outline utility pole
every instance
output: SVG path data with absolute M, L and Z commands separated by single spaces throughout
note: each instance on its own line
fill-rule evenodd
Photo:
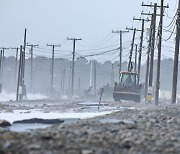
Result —
M 21 76 L 20 85 L 19 83 L 20 92 L 21 92 L 19 96 L 19 100 L 18 101 L 20 100 L 21 102 L 23 100 L 23 96 L 27 97 L 26 96 L 27 94 L 26 93 L 26 89 L 24 80 L 25 76 L 25 57 L 26 43 L 27 34 L 27 30 L 25 27 L 24 38 L 24 45 L 25 46 L 21 47 L 21 52 L 20 50 L 21 56 L 20 64 L 18 65 L 22 65 L 20 67 L 21 71 L 20 69 Z
M 128 70 L 130 73 L 132 70 L 132 56 L 134 47 L 134 43 L 135 39 L 136 31 L 140 31 L 142 30 L 138 30 L 135 28 L 125 28 L 128 30 L 133 30 L 134 32 L 133 33 L 133 37 L 131 47 L 129 59 Z
M 64 95 L 64 91 L 65 79 L 65 69 L 62 70 L 61 79 L 61 89 L 62 97 Z
M 81 79 L 79 77 L 78 84 L 78 94 L 80 98 L 81 92 Z
M 148 19 L 144 19 L 138 18 L 140 19 L 136 18 L 133 18 L 133 20 L 143 21 L 142 22 L 141 34 L 140 41 L 139 51 L 138 64 L 138 85 L 140 81 L 141 66 L 142 51 L 143 45 L 144 31 L 145 20 L 147 22 L 151 21 Z
M 4 64 L 5 54 L 5 50 L 9 50 L 10 48 L 1 47 L 0 49 L 2 49 L 1 60 L 1 73 L 0 71 L 1 75 L 0 73 L 1 80 L 0 83 L 1 85 L 1 89 L 3 87 L 4 81 Z
M 178 14 L 176 24 L 176 42 L 175 49 L 174 60 L 173 75 L 172 90 L 172 94 L 171 103 L 174 104 L 176 103 L 177 87 L 178 70 L 178 65 L 179 53 L 179 49 L 180 33 L 180 0 L 179 1 L 177 13 L 178 11 Z
M 138 46 L 139 45 L 135 44 L 135 63 L 134 72 L 137 72 L 137 52 Z
M 69 73 L 69 80 L 68 91 L 68 95 L 70 98 L 71 92 L 71 86 L 72 72 L 72 62 L 70 60 Z
M 37 45 L 33 44 L 26 44 L 26 46 L 30 46 L 31 47 L 30 52 L 30 56 L 31 54 L 30 58 L 31 62 L 30 75 L 30 91 L 32 94 L 33 80 L 33 48 L 39 46 L 37 43 Z
M 51 71 L 51 80 L 50 89 L 51 97 L 53 97 L 53 92 L 54 92 L 53 88 L 54 80 L 54 57 L 55 47 L 61 47 L 61 45 L 53 45 L 55 44 L 51 45 L 53 44 L 50 45 L 48 44 L 46 45 L 52 47 L 52 58 Z
M 90 81 L 89 86 L 91 89 L 92 85 L 92 80 L 93 68 L 93 62 L 94 61 L 90 60 Z
M 153 32 L 152 28 L 153 24 L 153 20 L 152 20 L 154 15 L 152 13 L 151 22 L 150 28 L 149 39 L 148 47 L 147 58 L 146 72 L 145 81 L 145 95 L 144 93 L 145 99 L 146 99 L 148 92 L 148 86 L 149 72 L 149 57 L 151 49 L 152 35 L 152 30 Z
M 14 83 L 16 88 L 17 78 L 17 70 L 18 56 L 19 48 L 12 48 L 10 49 L 15 49 L 16 51 L 15 64 L 14 78 Z
M 76 45 L 76 41 L 82 40 L 83 39 L 75 38 L 67 38 L 67 40 L 69 40 L 73 41 L 73 53 L 72 66 L 72 74 L 71 87 L 71 97 L 72 99 L 74 95 L 73 91 L 74 93 L 74 67 L 75 55 Z
M 160 15 L 160 19 L 158 31 L 158 38 L 159 36 L 158 45 L 158 52 L 157 65 L 156 80 L 156 86 L 155 101 L 155 105 L 158 105 L 159 100 L 159 96 L 160 80 L 160 67 L 161 57 L 161 53 L 162 37 L 162 29 L 163 21 L 164 5 L 164 0 L 161 0 L 161 4 Z M 166 6 L 164 7 L 168 8 L 170 7 Z
M 25 90 L 24 87 L 25 89 L 24 84 L 24 72 L 25 72 L 24 70 L 25 66 L 24 68 L 25 62 L 25 52 L 23 50 L 23 46 L 21 46 L 20 49 L 20 55 L 19 66 L 18 75 L 17 90 L 16 97 L 16 101 L 22 101 L 23 99 L 24 91 L 22 90 Z
M 111 78 L 111 86 L 114 87 L 114 65 L 112 63 L 112 67 Z
M 117 31 L 112 30 L 112 33 L 120 34 L 119 35 L 120 40 L 119 38 L 120 43 L 120 47 L 119 50 L 120 48 L 119 55 L 119 79 L 120 77 L 120 73 L 122 69 L 122 50 L 123 52 L 122 43 L 122 34 L 125 33 L 129 32 L 130 31 L 125 31 L 119 30 L 121 31 L 117 30 Z
M 157 3 L 155 3 L 154 6 L 153 20 L 152 33 L 152 40 L 151 51 L 150 66 L 150 70 L 149 74 L 150 72 L 149 77 L 149 86 L 152 90 L 153 80 L 153 68 L 154 64 L 153 66 L 154 62 L 154 55 L 155 45 L 155 41 L 156 27 L 156 16 L 157 12 L 156 14 L 157 8 Z
M 63 97 L 63 76 L 64 70 L 62 70 L 61 77 L 61 85 L 60 86 L 61 94 Z
M 63 94 L 64 96 L 65 88 L 65 76 L 66 70 L 64 68 L 63 75 Z
M 24 44 L 23 49 L 25 53 L 25 49 L 27 44 L 26 43 L 27 33 L 27 29 L 25 27 L 24 38 Z
M 20 83 L 22 78 L 21 77 L 21 68 L 22 54 L 22 46 L 20 46 L 20 53 L 19 66 L 18 72 L 17 85 L 16 97 L 16 101 L 19 101 L 19 94 L 21 93 L 20 90 Z M 21 88 L 21 90 L 22 90 L 22 89 Z
M 94 61 L 94 95 L 96 95 L 96 77 L 97 79 L 96 74 L 96 61 Z

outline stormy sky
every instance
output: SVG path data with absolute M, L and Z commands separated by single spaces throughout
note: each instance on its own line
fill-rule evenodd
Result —
M 147 13 L 152 12 L 152 8 L 144 7 L 141 6 L 142 0 L 1 0 L 0 9 L 1 10 L 0 17 L 1 21 L 0 28 L 0 47 L 19 47 L 23 42 L 23 37 L 24 29 L 27 28 L 27 42 L 31 44 L 39 44 L 38 48 L 34 49 L 34 55 L 40 55 L 51 56 L 51 48 L 46 46 L 47 43 L 52 44 L 61 44 L 61 48 L 56 48 L 56 57 L 71 58 L 72 46 L 72 41 L 67 41 L 67 37 L 82 38 L 82 41 L 78 41 L 76 46 L 77 52 L 76 57 L 92 54 L 101 53 L 101 52 L 115 49 L 119 47 L 119 35 L 110 33 L 113 30 L 125 30 L 126 27 L 132 27 L 141 28 L 141 21 L 133 21 L 133 17 L 140 18 L 138 17 L 144 18 L 141 14 L 142 11 Z M 169 4 L 169 9 L 165 11 L 164 24 L 164 29 L 172 31 L 174 26 L 169 25 L 173 20 L 177 7 L 177 0 L 165 0 L 164 5 Z M 131 32 L 123 35 L 123 40 L 124 58 L 128 54 L 133 32 Z M 173 34 L 172 38 L 164 43 L 166 47 L 163 48 L 168 52 L 163 54 L 164 58 L 173 56 L 174 34 Z M 109 60 L 117 60 L 118 53 L 115 52 L 110 55 L 100 56 L 96 56 L 93 58 L 100 61 Z M 144 0 L 144 4 L 148 4 L 156 2 L 160 5 L 160 0 Z M 6 50 L 6 56 L 16 53 L 12 50 Z M 140 33 L 137 33 L 135 43 L 139 44 Z M 169 32 L 164 32 L 165 38 L 172 34 Z M 146 23 L 146 27 L 148 27 L 150 23 Z M 144 47 L 144 53 L 147 51 Z M 147 42 L 145 39 L 145 46 Z

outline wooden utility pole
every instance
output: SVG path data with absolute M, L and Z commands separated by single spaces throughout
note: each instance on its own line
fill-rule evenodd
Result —
M 21 88 L 22 86 L 22 92 L 20 100 L 21 102 L 23 100 L 23 96 L 27 97 L 26 96 L 26 92 L 25 81 L 25 53 L 26 52 L 22 51 L 22 83 Z
M 63 75 L 63 94 L 64 96 L 65 88 L 65 80 L 66 82 L 65 77 L 66 70 L 64 68 Z
M 145 84 L 145 91 L 144 95 L 145 99 L 146 99 L 148 91 L 148 86 L 149 72 L 149 57 L 151 49 L 152 36 L 152 32 L 153 20 L 152 20 L 151 21 L 150 29 L 149 38 L 148 47 L 147 56 L 146 69 Z M 153 13 L 151 18 L 151 19 L 153 19 Z
M 94 61 L 90 60 L 90 80 L 89 87 L 92 87 L 92 80 L 93 68 L 93 62 Z
M 94 61 L 94 95 L 96 95 L 96 78 L 97 80 L 96 73 L 96 61 Z
M 73 53 L 72 66 L 72 74 L 71 87 L 71 98 L 73 98 L 74 94 L 74 66 L 75 56 L 76 42 L 77 41 L 81 40 L 83 39 L 73 38 L 67 38 L 67 40 L 69 40 L 73 41 Z
M 63 76 L 64 70 L 62 70 L 61 77 L 61 84 L 60 85 L 61 95 L 63 95 Z
M 12 48 L 10 49 L 15 49 L 16 51 L 15 64 L 14 78 L 14 83 L 16 88 L 17 78 L 17 68 L 18 60 L 18 56 L 19 48 Z
M 150 66 L 150 70 L 149 74 L 150 72 L 149 77 L 149 87 L 152 87 L 153 83 L 153 70 L 154 64 L 153 66 L 154 62 L 154 55 L 155 45 L 155 41 L 156 27 L 156 16 L 157 12 L 156 14 L 157 8 L 157 3 L 155 3 L 154 6 L 153 20 L 152 33 L 152 40 L 151 51 Z
M 180 0 L 179 1 L 178 8 L 177 13 L 178 11 L 177 15 L 178 13 L 176 24 L 176 40 L 175 49 L 174 60 L 173 75 L 172 90 L 172 94 L 171 103 L 174 104 L 176 103 L 177 87 L 178 70 L 178 66 L 179 52 L 179 47 L 180 43 L 179 45 L 180 37 Z
M 142 21 L 141 36 L 139 50 L 138 66 L 138 84 L 140 80 L 140 76 L 141 70 L 140 72 L 141 68 L 141 64 L 142 52 L 143 44 L 144 30 L 145 21 L 149 22 L 147 21 L 150 21 L 148 19 L 144 20 L 146 19 L 143 19 L 139 18 L 141 19 L 133 18 L 133 20 L 138 20 Z
M 112 63 L 112 67 L 111 78 L 111 87 L 114 87 L 114 65 Z
M 121 31 L 117 30 L 117 31 L 112 30 L 112 33 L 120 34 L 119 35 L 120 46 L 119 51 L 120 49 L 119 54 L 119 79 L 120 77 L 120 73 L 122 69 L 122 50 L 123 52 L 122 43 L 122 34 L 125 33 L 129 32 L 130 31 L 125 31 L 119 30 Z
M 21 73 L 21 68 L 22 54 L 22 45 L 20 48 L 20 54 L 19 65 L 18 72 L 17 85 L 16 97 L 16 101 L 19 101 L 19 94 L 21 93 L 20 88 L 20 83 L 22 82 L 21 78 L 22 80 Z M 22 90 L 22 89 L 21 88 L 21 90 Z
M 33 48 L 39 46 L 37 43 L 37 45 L 33 44 L 26 44 L 26 46 L 30 46 L 31 47 L 30 52 L 30 56 L 31 54 L 30 58 L 31 62 L 30 75 L 30 91 L 32 94 L 33 80 Z
M 24 72 L 25 65 L 24 67 L 25 63 L 25 52 L 23 50 L 23 46 L 21 46 L 20 49 L 20 55 L 19 66 L 18 75 L 17 90 L 16 97 L 16 101 L 21 101 L 23 100 L 24 90 L 25 90 L 24 83 L 24 74 L 25 70 Z
M 164 0 L 161 0 L 161 4 L 160 15 L 160 19 L 158 31 L 158 38 L 159 36 L 158 45 L 158 51 L 157 66 L 156 79 L 156 83 L 155 98 L 155 105 L 158 105 L 159 100 L 159 96 L 160 80 L 160 69 L 161 57 L 161 53 L 162 37 L 162 30 L 163 26 L 162 28 L 163 22 L 163 17 L 164 9 Z M 165 6 L 167 9 L 168 7 L 169 6 Z
M 134 43 L 135 39 L 136 31 L 140 31 L 142 30 L 138 30 L 135 28 L 125 28 L 128 30 L 133 30 L 133 37 L 131 47 L 129 59 L 128 67 L 128 71 L 131 72 L 132 70 L 132 56 L 134 47 Z
M 135 63 L 134 72 L 137 72 L 137 54 L 138 46 L 139 45 L 135 44 Z
M 5 50 L 9 50 L 10 48 L 1 47 L 0 49 L 2 49 L 1 62 L 1 73 L 0 71 L 1 75 L 0 74 L 1 78 L 1 82 L 0 80 L 1 84 L 1 89 L 3 87 L 4 81 L 4 64 L 5 54 Z
M 80 97 L 81 93 L 81 79 L 79 77 L 78 84 L 78 94 Z
M 21 91 L 20 98 L 19 98 L 21 102 L 23 100 L 23 96 L 27 97 L 26 96 L 27 94 L 26 93 L 25 80 L 24 82 L 25 78 L 25 56 L 26 44 L 27 34 L 27 30 L 25 27 L 24 38 L 24 44 L 23 49 L 21 53 L 22 54 L 21 59 L 21 78 L 22 82 L 21 80 L 21 85 L 20 85 L 22 90 Z
M 24 44 L 23 49 L 25 53 L 26 46 L 27 44 L 26 43 L 27 33 L 27 29 L 25 27 L 24 38 Z
M 53 92 L 54 92 L 53 88 L 54 80 L 54 57 L 55 47 L 61 47 L 61 45 L 53 45 L 55 44 L 51 45 L 47 44 L 47 46 L 51 46 L 52 48 L 52 58 L 51 71 L 51 78 L 50 89 L 51 97 L 53 97 Z
M 64 94 L 65 88 L 64 84 L 65 86 L 65 69 L 62 70 L 61 79 L 61 92 L 63 96 Z
M 69 80 L 68 91 L 68 95 L 70 98 L 71 94 L 71 86 L 72 72 L 72 62 L 70 60 L 69 73 Z

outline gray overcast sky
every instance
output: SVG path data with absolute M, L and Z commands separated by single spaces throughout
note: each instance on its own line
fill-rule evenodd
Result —
M 110 32 L 118 29 L 124 30 L 126 26 L 132 27 L 133 26 L 140 28 L 140 22 L 133 22 L 133 16 L 138 18 L 143 10 L 147 12 L 152 10 L 141 6 L 142 0 L 1 0 L 0 11 L 1 9 L 0 17 L 1 21 L 0 28 L 0 47 L 16 47 L 23 44 L 23 38 L 24 28 L 27 27 L 27 42 L 36 44 L 40 44 L 40 48 L 47 48 L 46 43 L 59 44 L 63 46 L 57 50 L 64 51 L 65 55 L 58 55 L 59 57 L 63 57 L 67 54 L 71 55 L 72 46 L 72 42 L 65 39 L 68 37 L 76 37 L 83 39 L 77 43 L 77 51 L 79 55 L 102 52 L 102 50 L 90 50 L 93 49 L 104 48 L 105 51 L 111 49 L 116 48 L 115 45 L 118 45 L 118 36 Z M 177 0 L 165 0 L 165 4 L 169 4 L 170 8 L 168 11 L 168 16 L 173 17 L 177 8 Z M 144 3 L 148 4 L 151 2 L 158 2 L 159 5 L 161 0 L 144 0 Z M 124 41 L 130 41 L 132 34 L 125 34 Z M 168 25 L 172 19 L 165 17 L 165 25 Z M 42 50 L 38 49 L 35 54 L 39 55 L 43 55 Z M 108 60 L 112 60 L 115 55 Z M 128 44 L 127 47 L 123 47 L 128 49 Z M 105 48 L 109 46 L 112 47 Z

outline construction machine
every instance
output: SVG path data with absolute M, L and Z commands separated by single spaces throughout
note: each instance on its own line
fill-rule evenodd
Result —
M 138 78 L 138 74 L 134 72 L 130 72 L 126 71 L 128 72 L 120 72 L 120 76 L 119 83 L 115 82 L 115 85 L 113 93 L 113 97 L 115 101 L 126 100 L 131 100 L 136 102 L 140 102 L 141 98 L 141 85 L 137 82 L 139 81 Z
M 115 85 L 113 92 L 113 97 L 115 101 L 125 100 L 129 100 L 137 102 L 140 102 L 141 98 L 141 89 L 142 87 L 140 83 L 139 85 L 139 76 L 136 72 L 136 70 L 135 69 L 133 73 L 133 69 L 132 58 L 134 42 L 136 29 L 134 29 L 133 39 L 132 41 L 130 53 L 128 66 L 128 70 L 126 71 L 120 71 L 119 78 L 119 83 L 116 82 Z M 136 63 L 135 64 L 136 66 Z

